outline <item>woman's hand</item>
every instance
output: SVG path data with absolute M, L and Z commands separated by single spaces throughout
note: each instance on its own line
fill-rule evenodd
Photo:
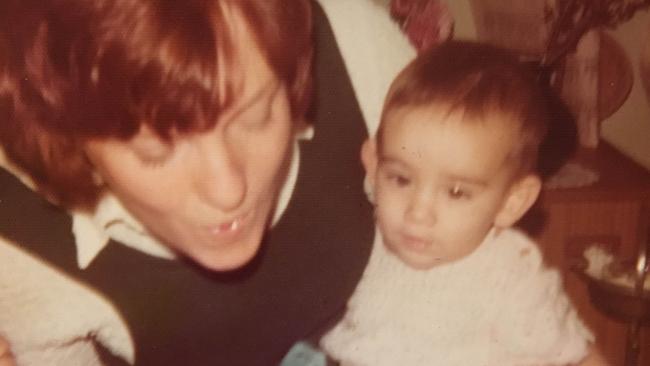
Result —
M 0 366 L 16 366 L 16 364 L 12 353 L 11 352 L 11 348 L 9 342 L 4 338 L 0 336 Z

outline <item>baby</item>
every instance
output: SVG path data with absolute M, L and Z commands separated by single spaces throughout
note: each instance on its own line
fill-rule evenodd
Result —
M 541 181 L 536 169 L 540 145 L 546 134 L 550 117 L 543 92 L 515 58 L 505 51 L 477 43 L 450 41 L 420 55 L 400 73 L 389 90 L 377 136 L 364 143 L 361 154 L 376 211 L 377 226 L 380 233 L 365 273 L 349 303 L 346 315 L 321 341 L 322 348 L 343 365 L 393 365 L 494 366 L 523 365 L 605 365 L 604 361 L 592 347 L 593 335 L 582 323 L 563 290 L 561 277 L 557 271 L 545 267 L 539 250 L 527 236 L 512 227 L 534 203 L 540 193 Z

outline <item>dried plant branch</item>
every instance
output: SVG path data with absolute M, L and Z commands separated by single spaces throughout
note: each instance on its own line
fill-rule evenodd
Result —
M 558 0 L 558 15 L 550 35 L 541 63 L 543 67 L 552 68 L 569 53 L 574 51 L 579 41 L 585 33 L 595 28 L 606 27 L 612 28 L 632 18 L 637 11 L 650 7 L 650 0 Z

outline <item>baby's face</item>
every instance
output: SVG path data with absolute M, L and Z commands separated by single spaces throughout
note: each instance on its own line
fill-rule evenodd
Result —
M 388 249 L 409 266 L 419 269 L 424 269 L 461 259 L 477 248 L 493 225 L 511 191 L 513 170 L 507 156 L 516 140 L 516 134 L 499 121 L 471 122 L 460 121 L 460 114 L 448 114 L 428 108 L 400 108 L 388 114 L 384 123 L 383 138 L 376 151 L 376 170 L 373 178 L 375 186 L 378 225 Z

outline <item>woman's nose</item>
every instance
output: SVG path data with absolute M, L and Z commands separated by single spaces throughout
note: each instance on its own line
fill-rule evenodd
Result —
M 204 141 L 199 148 L 199 164 L 196 165 L 197 187 L 200 199 L 204 200 L 212 206 L 224 211 L 231 211 L 237 209 L 242 203 L 246 195 L 247 187 L 244 171 L 244 166 L 237 153 L 236 147 L 230 145 L 222 139 L 217 138 Z
M 410 198 L 406 213 L 406 218 L 414 224 L 423 225 L 433 225 L 436 221 L 436 217 L 435 198 L 433 193 L 426 190 L 417 190 Z

